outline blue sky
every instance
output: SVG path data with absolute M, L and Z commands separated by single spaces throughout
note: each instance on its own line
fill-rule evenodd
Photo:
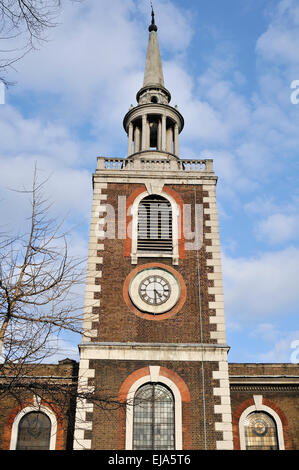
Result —
M 213 158 L 215 171 L 219 178 L 217 192 L 223 264 L 227 341 L 231 348 L 228 359 L 232 362 L 289 362 L 294 351 L 291 344 L 299 338 L 298 314 L 299 218 L 298 199 L 299 105 L 291 102 L 291 83 L 299 78 L 299 3 L 295 0 L 183 0 L 154 0 L 166 87 L 172 92 L 172 105 L 177 104 L 185 119 L 185 128 L 180 138 L 180 158 Z M 127 139 L 121 122 L 142 84 L 150 16 L 149 0 L 86 0 L 80 3 L 65 2 L 56 28 L 49 32 L 47 41 L 40 49 L 25 56 L 7 78 L 17 83 L 6 92 L 6 104 L 0 106 L 0 183 L 1 217 L 7 226 L 16 227 L 27 214 L 28 203 L 6 188 L 30 185 L 35 160 L 42 174 L 51 176 L 48 187 L 57 215 L 68 214 L 68 227 L 73 226 L 71 244 L 74 253 L 86 256 L 91 204 L 91 175 L 95 168 L 97 155 L 125 157 L 127 149 Z

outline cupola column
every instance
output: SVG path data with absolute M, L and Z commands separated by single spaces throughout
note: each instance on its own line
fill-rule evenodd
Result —
M 157 150 L 159 150 L 160 151 L 162 147 L 162 122 L 160 118 L 158 122 L 157 139 Z
M 174 128 L 174 154 L 177 156 L 179 156 L 179 130 L 178 125 L 179 124 L 175 123 Z
M 173 128 L 171 125 L 167 130 L 167 152 L 172 153 L 173 153 L 173 139 L 174 141 L 173 134 Z
M 146 134 L 147 130 L 147 117 L 148 116 L 144 115 L 142 117 L 142 150 L 146 150 L 146 146 L 147 136 Z
M 136 153 L 140 151 L 141 150 L 140 145 L 140 128 L 137 126 L 135 126 L 134 133 L 134 153 Z
M 162 151 L 166 151 L 166 116 L 164 113 L 162 116 Z
M 133 151 L 133 124 L 132 121 L 129 125 L 128 142 L 128 156 L 132 155 Z

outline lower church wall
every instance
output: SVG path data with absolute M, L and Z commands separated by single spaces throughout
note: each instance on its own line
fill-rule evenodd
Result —
M 216 448 L 216 441 L 222 438 L 222 432 L 215 431 L 215 421 L 220 421 L 219 416 L 214 413 L 214 406 L 220 403 L 220 397 L 213 397 L 213 388 L 219 386 L 219 380 L 213 379 L 213 371 L 218 369 L 218 363 L 204 363 L 204 385 L 205 389 L 203 394 L 201 363 L 170 362 L 142 361 L 135 362 L 131 361 L 103 361 L 90 361 L 90 367 L 95 370 L 95 379 L 90 382 L 96 390 L 103 389 L 103 397 L 105 394 L 105 390 L 109 391 L 110 397 L 114 398 L 118 397 L 123 385 L 131 375 L 130 382 L 134 381 L 134 375 L 139 371 L 148 369 L 149 364 L 153 366 L 158 366 L 174 381 L 181 381 L 182 393 L 182 414 L 183 418 L 182 427 L 182 449 L 202 449 L 206 448 L 212 450 Z M 85 439 L 92 438 L 92 449 L 126 449 L 126 409 L 124 405 L 110 411 L 94 406 L 92 431 L 86 431 Z M 206 431 L 204 428 L 205 421 Z
M 91 449 L 120 450 L 126 448 L 126 408 L 121 402 L 121 397 L 126 395 L 133 383 L 152 367 L 155 374 L 156 367 L 160 366 L 160 373 L 176 384 L 182 396 L 182 448 L 188 450 L 204 448 L 204 414 L 206 418 L 206 449 L 215 449 L 215 442 L 222 440 L 224 433 L 215 430 L 215 422 L 221 421 L 221 416 L 215 413 L 215 407 L 220 406 L 220 397 L 213 393 L 219 386 L 220 380 L 214 378 L 219 366 L 217 362 L 204 362 L 204 394 L 202 386 L 202 364 L 198 362 L 176 361 L 90 360 L 90 368 L 95 370 L 94 379 L 89 379 L 90 385 L 94 385 L 96 392 L 113 400 L 101 406 L 94 406 L 93 412 L 86 417 L 92 424 L 91 429 L 85 431 L 85 438 L 91 440 Z M 242 449 L 242 420 L 249 411 L 263 411 L 279 419 L 283 446 L 279 450 L 299 450 L 299 372 L 297 364 L 243 364 L 229 364 L 230 394 L 234 450 Z M 31 366 L 26 379 L 27 391 L 22 394 L 12 395 L 1 393 L 0 400 L 0 450 L 14 449 L 17 434 L 16 421 L 23 411 L 48 408 L 48 414 L 55 416 L 56 421 L 55 450 L 63 450 L 72 449 L 75 413 L 67 414 L 66 408 L 61 406 L 61 398 L 56 393 L 56 403 L 51 396 L 39 403 L 37 395 L 28 391 L 33 382 L 49 377 L 52 381 L 66 384 L 77 383 L 78 364 L 73 362 L 63 362 L 57 365 L 49 365 Z M 1 383 L 2 390 L 8 377 L 3 375 Z

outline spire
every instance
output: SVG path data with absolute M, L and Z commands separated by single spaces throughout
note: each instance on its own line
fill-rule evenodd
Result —
M 149 29 L 150 33 L 152 31 L 157 31 L 158 29 L 155 23 L 154 13 L 153 6 L 152 7 L 152 22 L 150 26 L 149 25 Z
M 152 85 L 160 86 L 164 87 L 164 79 L 158 39 L 157 31 L 158 29 L 155 23 L 154 11 L 152 6 L 152 22 L 149 28 L 149 40 L 147 53 L 145 70 L 144 77 L 143 87 L 146 87 Z
M 171 98 L 171 94 L 165 87 L 157 31 L 154 12 L 152 7 L 152 19 L 149 29 L 149 37 L 143 86 L 136 94 L 137 106 L 132 106 L 124 117 L 123 125 L 128 137 L 128 156 L 135 156 L 131 158 L 138 158 L 145 152 L 149 152 L 146 157 L 168 153 L 168 159 L 171 155 L 175 159 L 179 158 L 179 135 L 184 126 L 184 120 L 177 107 L 173 108 L 170 104 Z

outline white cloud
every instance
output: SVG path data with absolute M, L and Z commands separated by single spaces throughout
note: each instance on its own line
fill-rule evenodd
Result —
M 299 32 L 298 28 L 299 24 L 299 8 L 297 0 L 282 0 L 279 4 L 277 9 L 273 15 L 273 19 L 266 32 L 261 35 L 257 43 L 257 51 L 266 60 L 283 62 L 289 65 L 293 64 L 298 64 L 298 48 Z
M 264 220 L 260 221 L 257 226 L 256 232 L 259 239 L 264 239 L 272 244 L 286 243 L 294 239 L 298 239 L 299 227 L 299 215 L 289 215 L 281 213 L 276 213 L 271 215 Z
M 271 328 L 261 328 L 259 331 L 260 335 L 258 335 L 261 341 L 265 340 L 271 342 L 271 348 L 265 352 L 258 355 L 258 360 L 262 362 L 282 362 L 280 363 L 289 362 L 294 362 L 293 357 L 296 353 L 298 357 L 298 353 L 294 350 L 294 342 L 299 340 L 299 330 L 290 332 L 276 330 L 274 326 Z
M 11 190 L 31 189 L 35 164 L 37 165 L 39 181 L 48 180 L 45 190 L 46 197 L 54 203 L 55 216 L 64 216 L 68 214 L 72 217 L 81 219 L 85 223 L 90 214 L 91 194 L 91 174 L 87 169 L 81 167 L 82 163 L 88 163 L 82 149 L 83 145 L 70 133 L 66 126 L 59 124 L 45 122 L 41 119 L 26 119 L 18 112 L 7 104 L 0 115 L 0 132 L 1 136 L 0 149 L 0 162 L 1 170 L 0 175 L 1 213 L 2 227 L 17 227 L 24 221 L 30 209 L 27 197 Z M 90 154 L 95 166 L 96 162 L 95 155 Z M 88 152 L 88 147 L 84 152 Z
M 224 290 L 225 307 L 230 318 L 237 321 L 244 321 L 250 319 L 257 318 L 261 319 L 271 315 L 281 315 L 293 309 L 297 309 L 299 298 L 298 284 L 299 272 L 299 250 L 293 247 L 289 247 L 280 251 L 274 252 L 264 253 L 254 258 L 232 258 L 227 255 L 223 256 Z

